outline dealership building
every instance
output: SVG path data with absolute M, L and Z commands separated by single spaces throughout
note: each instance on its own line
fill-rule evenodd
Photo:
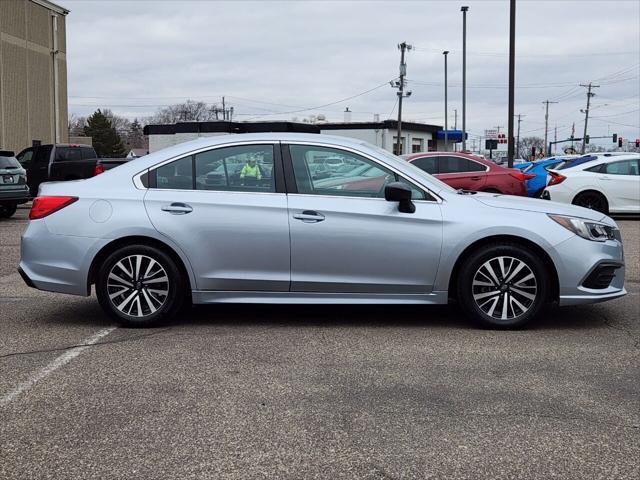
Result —
M 226 134 L 260 132 L 291 132 L 325 134 L 341 136 L 363 140 L 395 153 L 397 137 L 397 121 L 392 120 L 370 122 L 304 123 L 283 121 L 263 122 L 233 122 L 227 121 L 187 122 L 164 125 L 148 125 L 144 128 L 144 132 L 149 138 L 149 153 L 180 143 L 202 137 Z M 427 151 L 445 147 L 442 143 L 438 145 L 438 132 L 442 130 L 441 126 L 410 122 L 403 122 L 401 131 L 402 153 L 409 153 Z
M 18 151 L 37 143 L 65 142 L 68 138 L 67 124 L 68 120 L 67 90 L 66 39 L 65 19 L 70 11 L 47 0 L 0 0 L 0 149 Z

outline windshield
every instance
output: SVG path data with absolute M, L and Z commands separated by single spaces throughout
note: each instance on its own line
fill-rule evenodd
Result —
M 418 178 L 423 178 L 427 180 L 427 182 L 432 184 L 437 187 L 450 192 L 455 193 L 456 189 L 453 188 L 409 162 L 377 146 L 367 143 L 366 145 L 371 149 L 376 151 L 379 155 L 390 160 L 394 163 L 399 161 L 412 171 L 411 176 Z

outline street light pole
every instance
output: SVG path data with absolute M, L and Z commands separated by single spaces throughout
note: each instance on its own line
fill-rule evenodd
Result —
M 463 39 L 462 62 L 462 150 L 466 152 L 466 17 L 469 6 L 462 6 L 461 10 L 463 14 Z
M 395 83 L 391 82 L 393 87 L 398 88 L 397 96 L 398 94 L 398 111 L 397 132 L 396 149 L 397 155 L 403 155 L 402 146 L 402 141 L 401 137 L 402 131 L 402 107 L 403 97 L 412 95 L 410 91 L 405 94 L 404 89 L 406 72 L 405 53 L 406 50 L 410 50 L 414 47 L 404 42 L 398 45 L 398 47 L 401 51 L 401 56 L 399 74 L 399 81 Z
M 508 167 L 512 169 L 514 160 L 514 107 L 515 85 L 515 35 L 516 13 L 516 0 L 510 0 L 510 29 L 509 52 L 509 88 L 508 111 L 508 136 L 507 140 L 508 144 Z
M 444 61 L 444 106 L 445 110 L 444 131 L 444 135 L 445 151 L 448 151 L 448 106 L 447 89 L 448 91 L 447 82 L 447 59 L 449 51 L 443 51 Z

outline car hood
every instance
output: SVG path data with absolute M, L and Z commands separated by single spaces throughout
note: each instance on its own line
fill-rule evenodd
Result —
M 567 204 L 532 198 L 496 194 L 478 193 L 473 196 L 475 200 L 487 206 L 497 208 L 502 208 L 514 210 L 521 210 L 551 214 L 555 214 L 571 216 L 583 218 L 595 221 L 600 221 L 607 216 L 594 210 Z

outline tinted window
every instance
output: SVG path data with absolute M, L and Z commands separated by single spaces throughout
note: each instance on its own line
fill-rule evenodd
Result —
M 557 170 L 561 170 L 569 168 L 591 161 L 596 160 L 598 157 L 591 155 L 586 156 L 577 158 L 578 159 L 571 159 L 564 162 L 555 169 Z
M 633 160 L 619 161 L 606 164 L 604 171 L 606 174 L 617 175 L 638 175 L 638 161 L 634 159 Z
M 77 147 L 57 147 L 55 151 L 55 156 L 54 161 L 58 162 L 61 161 L 72 161 L 81 160 L 82 156 L 81 155 L 81 149 Z
M 442 156 L 438 157 L 439 169 L 439 173 L 443 174 L 448 173 L 456 173 L 480 171 L 486 171 L 486 167 L 480 163 L 469 160 L 465 158 L 454 156 Z
M 399 177 L 394 173 L 375 162 L 359 155 L 330 148 L 312 146 L 290 145 L 290 149 L 298 193 L 309 194 L 344 196 L 354 196 L 378 198 L 384 198 L 384 189 L 387 184 L 396 181 Z M 343 159 L 343 169 L 330 172 L 322 171 L 312 168 L 318 163 L 318 159 L 339 156 Z M 425 199 L 425 193 L 412 185 L 413 199 Z M 400 178 L 405 183 L 410 183 Z
M 15 158 L 11 157 L 4 157 L 0 156 L 0 169 L 9 169 L 20 168 L 21 166 L 20 164 Z
M 603 172 L 605 168 L 605 164 L 601 164 L 585 169 L 585 171 L 597 173 L 601 173 Z
M 200 153 L 195 155 L 196 181 L 196 189 L 201 190 L 244 191 L 275 192 L 275 185 L 273 173 L 274 159 L 273 145 L 246 145 L 248 146 L 229 147 L 216 149 Z
M 437 163 L 435 157 L 424 157 L 422 158 L 418 158 L 411 163 L 419 168 L 424 171 L 430 174 L 434 174 L 438 173 L 437 168 Z
M 36 149 L 35 154 L 33 158 L 34 163 L 42 163 L 47 164 L 49 163 L 52 147 L 50 144 L 45 146 L 41 146 Z
M 193 171 L 192 167 L 193 163 L 193 157 L 189 156 L 175 161 L 160 167 L 156 169 L 156 184 L 157 188 L 166 189 L 182 189 L 184 190 L 193 189 Z
M 94 149 L 90 147 L 80 147 L 82 159 L 89 159 L 98 158 Z
M 27 150 L 23 150 L 17 157 L 18 161 L 25 167 L 27 167 L 30 163 L 34 153 L 33 149 L 29 149 Z

